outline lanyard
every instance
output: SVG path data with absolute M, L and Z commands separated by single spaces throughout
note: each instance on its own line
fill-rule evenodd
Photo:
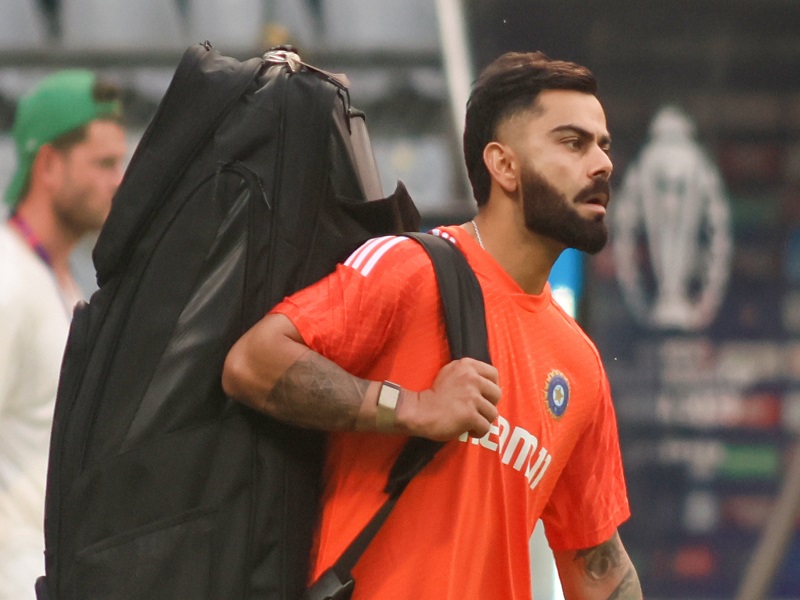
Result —
M 39 239 L 27 223 L 19 215 L 15 214 L 7 220 L 22 236 L 27 244 L 52 271 L 53 264 L 49 254 Z
M 8 223 L 19 232 L 30 249 L 45 263 L 52 275 L 68 317 L 72 314 L 71 302 L 67 297 L 67 293 L 58 282 L 53 269 L 53 264 L 50 255 L 26 221 L 22 219 L 19 215 L 16 214 L 8 219 Z

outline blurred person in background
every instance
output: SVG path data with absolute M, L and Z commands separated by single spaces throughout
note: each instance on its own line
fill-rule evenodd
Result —
M 463 150 L 479 214 L 470 222 L 433 231 L 460 247 L 477 276 L 484 294 L 491 365 L 468 358 L 450 362 L 433 268 L 422 247 L 405 237 L 389 236 L 368 241 L 330 276 L 286 299 L 239 339 L 227 356 L 222 383 L 229 396 L 290 423 L 331 431 L 313 580 L 330 567 L 384 501 L 387 475 L 408 434 L 449 442 L 406 489 L 392 513 L 355 566 L 353 599 L 405 600 L 528 599 L 531 593 L 528 541 L 538 518 L 543 519 L 566 600 L 642 600 L 639 578 L 616 529 L 630 514 L 610 387 L 598 351 L 580 327 L 554 300 L 547 280 L 555 260 L 568 247 L 596 254 L 607 242 L 606 208 L 610 200 L 610 137 L 593 75 L 584 67 L 533 53 L 508 53 L 483 70 L 468 101 Z
M 84 70 L 65 70 L 45 78 L 18 103 L 12 133 L 16 148 L 17 168 L 5 195 L 9 217 L 0 227 L 0 600 L 33 599 L 35 579 L 44 573 L 44 548 L 43 529 L 45 486 L 50 434 L 61 361 L 74 305 L 84 296 L 70 271 L 69 254 L 85 235 L 99 231 L 110 211 L 112 198 L 121 180 L 127 151 L 119 88 Z

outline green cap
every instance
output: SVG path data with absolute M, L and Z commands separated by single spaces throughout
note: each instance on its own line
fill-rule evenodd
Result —
M 119 101 L 96 102 L 92 95 L 96 75 L 87 70 L 63 70 L 47 77 L 21 99 L 17 107 L 12 133 L 15 142 L 17 155 L 17 169 L 5 194 L 5 201 L 13 211 L 29 175 L 35 156 L 41 147 L 62 135 L 96 119 L 122 114 Z

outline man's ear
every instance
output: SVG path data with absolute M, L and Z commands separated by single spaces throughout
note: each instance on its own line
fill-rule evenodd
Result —
M 518 185 L 518 164 L 516 156 L 512 149 L 508 146 L 497 141 L 493 141 L 485 146 L 483 153 L 483 160 L 492 179 L 505 191 L 510 194 L 514 193 L 517 189 Z
M 48 189 L 52 189 L 60 184 L 64 171 L 65 166 L 63 154 L 50 144 L 44 144 L 38 151 L 31 167 L 31 180 L 43 185 Z

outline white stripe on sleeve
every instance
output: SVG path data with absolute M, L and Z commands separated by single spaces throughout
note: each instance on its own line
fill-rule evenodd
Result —
M 344 265 L 353 268 L 366 278 L 382 257 L 394 246 L 410 239 L 402 236 L 385 236 L 370 240 L 364 244 L 351 255 L 344 263 Z

